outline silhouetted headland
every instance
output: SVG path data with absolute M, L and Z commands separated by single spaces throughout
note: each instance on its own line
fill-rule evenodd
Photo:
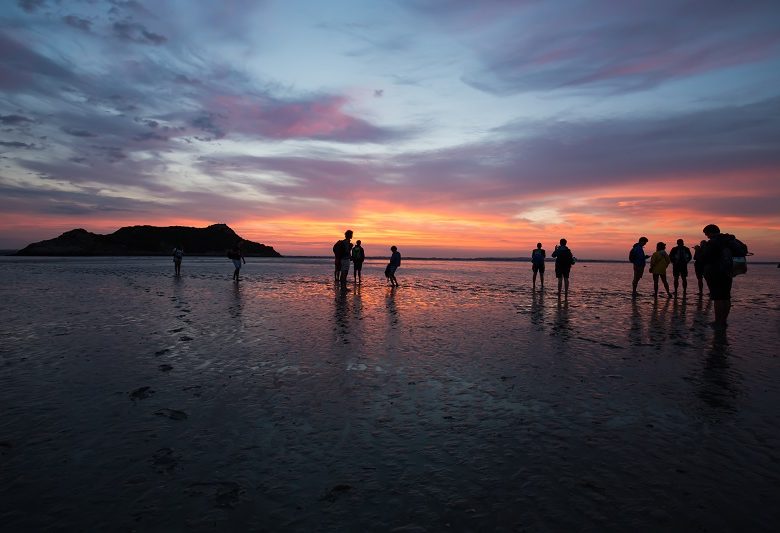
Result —
M 123 227 L 111 234 L 105 235 L 92 233 L 82 229 L 75 229 L 64 233 L 56 238 L 33 243 L 15 254 L 23 256 L 126 256 L 169 255 L 175 246 L 181 245 L 188 256 L 224 256 L 225 251 L 241 241 L 241 248 L 244 256 L 265 257 L 282 257 L 271 247 L 242 238 L 225 224 L 215 224 L 204 228 L 199 228 L 179 226 L 159 227 L 145 225 Z

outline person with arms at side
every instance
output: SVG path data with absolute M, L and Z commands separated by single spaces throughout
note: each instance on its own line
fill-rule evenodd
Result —
M 240 242 L 237 242 L 233 247 L 228 253 L 227 256 L 233 263 L 235 269 L 233 275 L 233 280 L 237 282 L 240 281 L 239 277 L 239 273 L 243 262 L 244 265 L 246 262 L 241 250 Z
M 542 290 L 544 287 L 544 281 L 545 261 L 546 253 L 541 243 L 537 243 L 536 248 L 532 251 L 531 256 L 533 279 L 533 290 L 535 290 L 536 284 L 537 273 L 539 274 Z
M 358 239 L 355 245 L 352 249 L 353 274 L 355 283 L 362 283 L 362 266 L 365 259 L 365 254 L 364 250 L 361 245 L 361 240 Z
M 731 294 L 734 272 L 734 259 L 739 256 L 744 262 L 744 258 L 748 253 L 747 246 L 732 235 L 721 233 L 719 227 L 713 223 L 703 228 L 703 232 L 708 238 L 707 242 L 702 247 L 702 260 L 704 264 L 704 276 L 710 292 L 710 297 L 713 302 L 715 316 L 714 327 L 721 329 L 727 327 L 727 320 L 731 306 Z
M 703 281 L 704 263 L 702 259 L 703 248 L 706 244 L 706 240 L 702 240 L 699 244 L 694 246 L 694 253 L 693 257 L 694 263 L 694 269 L 698 284 L 698 292 L 699 296 L 703 296 Z
M 397 247 L 394 245 L 390 247 L 392 254 L 389 263 L 386 269 L 386 273 L 390 282 L 392 287 L 398 287 L 399 284 L 395 276 L 396 270 L 400 267 L 401 261 L 401 255 L 399 251 L 398 253 Z
M 569 277 L 571 268 L 575 260 L 571 251 L 567 246 L 567 240 L 561 237 L 560 244 L 556 246 L 551 256 L 555 258 L 555 274 L 558 281 L 558 296 L 560 297 L 563 284 L 564 288 L 565 297 L 568 298 L 569 282 Z
M 175 276 L 180 276 L 182 259 L 183 259 L 184 251 L 181 243 L 174 248 L 172 253 L 175 270 Z
M 650 265 L 649 272 L 653 275 L 654 291 L 654 298 L 658 298 L 658 283 L 660 278 L 663 283 L 665 289 L 668 297 L 672 297 L 666 275 L 666 271 L 670 263 L 670 258 L 666 251 L 666 244 L 663 242 L 658 242 L 656 249 L 650 260 Z
M 342 286 L 346 285 L 349 267 L 351 248 L 352 250 L 352 245 L 350 241 L 353 235 L 352 230 L 347 229 L 344 234 L 345 238 L 336 242 L 333 246 L 333 250 L 335 261 L 335 282 L 341 282 Z
M 687 293 L 688 264 L 692 258 L 690 249 L 684 245 L 683 239 L 677 239 L 677 246 L 672 249 L 669 255 L 673 269 L 674 287 L 674 292 L 675 298 L 678 294 L 678 286 L 681 277 L 682 279 L 683 298 Z
M 637 296 L 638 294 L 637 289 L 639 280 L 642 278 L 646 264 L 646 261 L 651 257 L 645 254 L 644 247 L 648 243 L 648 238 L 643 236 L 633 246 L 629 254 L 629 259 L 633 266 L 632 296 Z

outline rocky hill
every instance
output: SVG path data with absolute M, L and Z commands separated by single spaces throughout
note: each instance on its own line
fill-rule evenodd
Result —
M 270 246 L 243 239 L 225 224 L 215 224 L 204 228 L 177 226 L 166 227 L 144 226 L 135 226 L 123 227 L 111 234 L 103 235 L 92 233 L 82 229 L 75 229 L 64 233 L 56 238 L 31 244 L 15 254 L 24 256 L 125 256 L 170 255 L 174 246 L 181 245 L 187 255 L 216 256 L 224 256 L 227 250 L 240 241 L 244 256 L 267 257 L 282 257 Z

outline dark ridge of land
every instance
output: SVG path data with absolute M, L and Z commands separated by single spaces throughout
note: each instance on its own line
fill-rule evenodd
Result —
M 254 257 L 282 257 L 273 247 L 243 239 L 225 224 L 215 224 L 204 228 L 199 228 L 179 226 L 159 227 L 145 225 L 123 227 L 111 234 L 105 235 L 92 233 L 82 229 L 75 229 L 64 233 L 56 238 L 33 243 L 13 254 L 19 256 L 143 256 L 170 255 L 174 247 L 181 245 L 186 255 L 207 256 L 224 256 L 229 249 L 240 241 L 243 255 Z

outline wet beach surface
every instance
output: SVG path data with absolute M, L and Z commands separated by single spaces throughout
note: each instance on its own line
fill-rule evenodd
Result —
M 685 530 L 690 531 L 775 530 L 780 519 L 780 299 L 777 267 L 751 265 L 749 273 L 735 280 L 734 305 L 727 333 L 713 332 L 711 303 L 699 296 L 692 276 L 688 298 L 653 300 L 650 276 L 642 280 L 639 299 L 630 299 L 631 265 L 579 263 L 574 267 L 569 301 L 557 299 L 551 267 L 544 293 L 531 291 L 529 263 L 408 261 L 398 270 L 399 289 L 386 288 L 381 260 L 365 263 L 363 287 L 334 288 L 330 260 L 249 260 L 237 285 L 228 260 L 185 258 L 180 279 L 174 279 L 172 262 L 158 258 L 32 259 L 0 258 L 0 522 L 4 531 L 58 530 L 171 531 L 200 530 L 389 531 Z

